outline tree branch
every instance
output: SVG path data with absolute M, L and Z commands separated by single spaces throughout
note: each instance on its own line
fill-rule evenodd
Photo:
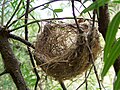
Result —
M 35 86 L 35 90 L 37 90 L 38 81 L 40 80 L 40 79 L 37 69 L 36 70 L 34 60 L 30 49 L 27 45 L 27 47 L 29 54 L 32 65 L 34 69 L 35 74 L 37 78 Z M 26 8 L 25 19 L 25 23 L 26 25 L 28 21 L 28 16 L 29 10 L 30 0 L 27 0 Z M 28 29 L 27 24 L 25 27 L 25 40 L 29 41 L 28 40 Z
M 16 28 L 10 30 L 7 32 L 12 32 L 19 29 L 31 24 L 44 21 L 49 22 L 47 21 L 57 20 L 70 19 L 74 19 L 74 17 L 65 17 L 61 18 L 52 18 L 46 19 L 36 20 L 28 23 Z M 84 19 L 87 20 L 92 20 L 90 19 Z M 80 18 L 75 18 L 78 19 L 82 19 Z
M 4 16 L 5 4 L 6 0 L 3 0 L 2 8 L 2 12 L 0 13 L 2 13 L 1 18 L 1 24 L 3 27 L 4 23 Z
M 9 38 L 11 38 L 19 41 L 30 47 L 33 47 L 31 48 L 35 49 L 34 45 L 33 45 L 29 42 L 23 39 L 18 36 L 11 34 L 9 34 Z
M 43 4 L 30 9 L 29 9 L 28 13 L 29 13 L 38 8 L 47 4 L 49 4 L 53 2 L 60 1 L 62 0 L 52 0 L 48 2 Z M 8 27 L 9 28 L 11 26 L 24 16 L 26 14 L 22 14 L 24 15 L 21 15 L 18 19 L 13 21 Z
M 0 72 L 0 76 L 1 76 L 8 73 L 5 69 L 1 74 Z
M 87 75 L 86 76 L 84 81 L 78 86 L 76 90 L 80 90 L 79 89 L 84 83 L 86 83 L 86 81 L 90 74 L 93 67 L 92 65 Z
M 59 81 L 60 84 L 63 90 L 67 90 L 63 82 L 64 81 Z
M 72 7 L 73 15 L 77 28 L 79 32 L 79 33 L 83 33 L 83 32 L 80 28 L 77 21 L 75 14 L 74 5 L 74 0 L 71 0 L 72 4 Z
M 22 74 L 20 70 L 20 61 L 19 63 L 15 56 L 10 46 L 10 44 L 8 40 L 8 33 L 5 29 L 5 28 L 0 27 L 0 51 L 4 64 L 4 65 L 6 72 L 8 72 L 11 76 L 13 80 L 16 85 L 16 86 L 18 89 L 19 90 L 29 90 L 27 87 L 22 75 Z
M 97 15 L 98 17 L 97 16 L 98 20 L 98 24 L 99 28 L 98 28 L 104 39 L 105 39 L 106 34 L 108 26 L 110 20 L 108 8 L 108 4 L 103 5 L 105 6 L 99 8 L 99 15 Z
M 10 18 L 5 26 L 7 27 L 5 28 L 7 28 L 9 24 L 18 10 L 22 2 L 22 0 L 20 0 L 19 4 L 18 5 L 13 14 Z
M 50 1 L 45 3 L 41 5 L 39 5 L 30 9 L 29 9 L 28 13 L 29 13 L 38 8 L 47 4 L 48 4 L 58 1 L 72 1 L 70 0 L 52 0 Z M 25 14 L 22 15 L 17 19 L 12 22 L 8 27 L 9 28 L 11 26 L 23 17 Z M 81 2 L 78 0 L 73 0 L 76 1 Z

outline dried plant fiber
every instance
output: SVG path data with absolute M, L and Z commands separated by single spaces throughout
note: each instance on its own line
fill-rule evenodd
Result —
M 76 25 L 76 24 L 57 23 L 47 23 L 39 34 L 36 41 L 34 54 L 37 65 L 41 67 L 43 71 L 45 71 L 47 75 L 51 76 L 58 80 L 65 80 L 70 79 L 78 75 L 83 73 L 84 71 L 88 69 L 91 64 L 91 57 L 89 49 L 88 51 L 88 46 L 89 46 L 93 55 L 95 61 L 100 50 L 99 36 L 98 32 L 96 28 L 92 29 L 92 25 L 91 27 L 90 23 L 82 22 L 80 24 L 79 22 L 79 27 L 83 32 L 84 33 L 79 33 L 79 31 Z

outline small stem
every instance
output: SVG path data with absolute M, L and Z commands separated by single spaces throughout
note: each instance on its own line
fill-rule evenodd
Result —
M 8 21 L 6 25 L 7 28 L 8 26 L 8 25 L 11 21 L 18 10 L 22 2 L 22 0 L 20 0 L 20 1 L 18 5 L 13 14 Z
M 18 36 L 11 34 L 9 34 L 9 38 L 11 38 L 19 41 L 30 47 L 33 47 L 31 48 L 35 49 L 34 45 L 33 45 L 29 42 L 23 39 Z
M 87 77 L 87 71 L 85 72 L 85 76 L 86 80 L 85 78 L 86 86 L 86 90 L 88 90 L 88 86 Z
M 30 11 L 27 13 L 29 13 L 38 8 L 47 4 L 48 4 L 58 1 L 70 1 L 68 0 L 52 0 L 50 1 L 45 3 L 41 5 L 34 7 L 28 10 Z M 9 26 L 8 24 L 8 28 L 11 26 L 23 17 L 25 14 L 22 15 L 17 19 L 13 21 Z M 79 0 L 74 0 L 77 1 Z
M 63 82 L 63 81 L 60 80 L 59 82 L 63 90 L 67 90 Z
M 11 32 L 24 27 L 31 24 L 44 21 L 49 22 L 47 21 L 57 20 L 70 19 L 74 19 L 74 17 L 65 17 L 61 18 L 54 18 L 46 19 L 36 20 L 23 25 L 14 29 L 7 31 L 10 32 Z M 80 18 L 75 18 L 78 19 L 82 19 Z M 85 19 L 88 20 L 90 19 Z
M 78 90 L 86 81 L 90 74 L 93 67 L 94 66 L 92 66 L 89 71 L 85 78 L 85 80 L 81 83 L 83 84 L 79 85 L 77 89 L 75 90 Z
M 2 27 L 4 24 L 4 14 L 5 4 L 6 0 L 4 0 L 2 5 L 2 9 L 1 22 Z
M 80 2 L 85 9 L 86 9 L 86 6 L 80 1 L 82 0 L 78 1 Z M 92 20 L 92 17 L 89 11 L 88 13 L 89 16 Z
M 101 86 L 98 74 L 96 67 L 94 63 L 94 59 L 93 54 L 88 44 L 88 43 L 87 41 L 86 45 L 90 53 L 91 59 L 92 64 L 93 64 L 95 74 L 99 85 L 99 89 L 101 90 Z
M 37 86 L 40 79 L 37 69 L 35 68 L 35 64 L 32 53 L 31 54 L 31 49 L 27 46 L 28 51 L 31 62 L 34 69 L 35 74 L 37 78 L 35 86 L 35 90 L 37 90 Z M 27 0 L 26 8 L 25 17 L 25 24 L 29 23 L 28 22 L 28 16 L 29 10 L 30 0 Z M 26 24 L 25 29 L 25 40 L 28 41 L 28 26 Z
M 94 63 L 95 60 L 94 59 L 93 53 L 89 45 L 89 43 L 87 39 L 86 41 L 86 45 L 90 54 L 92 64 L 93 64 L 95 74 L 99 85 L 99 89 L 101 90 L 101 85 L 98 74 L 96 67 Z M 96 10 L 94 10 L 93 13 L 93 20 L 92 31 L 94 29 L 95 19 L 96 14 Z
M 41 5 L 37 6 L 33 8 L 29 9 L 28 13 L 29 13 L 38 8 L 47 4 L 49 4 L 56 1 L 61 1 L 59 0 L 54 0 L 50 1 Z M 19 20 L 25 15 L 25 13 L 18 18 L 18 19 L 13 21 L 8 27 L 8 28 L 18 21 Z
M 5 69 L 1 74 L 0 72 L 0 76 L 1 76 L 8 73 Z
M 79 33 L 83 33 L 83 32 L 79 27 L 75 14 L 74 5 L 74 0 L 71 0 L 72 4 L 72 7 L 73 15 L 77 28 L 79 32 Z

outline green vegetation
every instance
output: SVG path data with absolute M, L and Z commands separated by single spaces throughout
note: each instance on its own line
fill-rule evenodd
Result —
M 80 2 L 75 2 L 76 8 L 75 6 L 76 12 L 80 11 L 78 16 L 88 18 L 90 17 L 87 12 L 90 12 L 91 16 L 92 10 L 96 9 L 95 10 L 99 18 L 99 7 L 103 6 L 104 9 L 105 4 L 109 4 L 108 5 L 110 16 L 110 23 L 108 24 L 107 33 L 105 38 L 105 42 L 104 41 L 101 34 L 101 42 L 103 46 L 105 44 L 105 48 L 102 46 L 104 50 L 98 57 L 98 60 L 96 60 L 95 65 L 102 89 L 100 89 L 99 82 L 97 79 L 96 74 L 94 68 L 90 69 L 81 75 L 78 76 L 71 80 L 69 80 L 65 81 L 65 85 L 68 90 L 76 90 L 74 89 L 81 90 L 119 90 L 120 88 L 120 72 L 114 72 L 113 67 L 114 63 L 116 60 L 120 55 L 120 41 L 119 36 L 117 39 L 116 36 L 118 31 L 119 33 L 120 25 L 120 1 L 118 0 L 97 0 L 93 2 L 89 0 L 80 0 Z M 20 67 L 21 71 L 26 83 L 30 90 L 34 90 L 37 78 L 35 74 L 34 68 L 36 68 L 38 71 L 40 78 L 37 89 L 39 90 L 42 86 L 43 90 L 62 90 L 62 88 L 59 83 L 52 78 L 48 76 L 35 64 L 35 67 L 32 65 L 28 50 L 26 45 L 17 40 L 11 39 L 12 38 L 9 39 L 10 45 L 16 57 L 21 64 Z M 42 5 L 37 9 L 35 9 L 36 5 L 35 4 L 43 1 L 32 0 L 30 0 L 30 4 L 29 7 L 31 11 L 28 15 L 28 23 L 35 21 L 36 22 L 29 25 L 28 26 L 28 41 L 34 44 L 37 36 L 38 31 L 40 31 L 44 22 L 41 21 L 44 19 L 50 19 L 48 18 L 40 18 L 44 16 L 44 14 L 49 17 L 52 18 L 51 21 L 55 18 L 59 18 L 63 17 L 60 15 L 64 15 L 67 13 L 63 11 L 67 8 L 70 12 L 71 14 L 72 10 L 71 2 L 66 0 L 64 4 L 63 2 L 65 1 L 60 2 L 59 7 L 60 8 L 54 8 L 52 7 L 52 3 L 56 3 L 57 1 L 50 2 L 51 0 L 43 0 L 50 3 L 48 3 Z M 9 30 L 16 30 L 12 32 L 11 33 L 18 36 L 22 38 L 25 38 L 25 25 L 25 18 L 23 14 L 25 13 L 26 9 L 26 1 L 28 0 L 0 0 L 0 26 L 2 26 L 6 25 L 6 24 L 13 14 L 13 13 L 16 9 L 20 1 L 21 1 L 19 8 L 10 22 L 9 26 L 8 24 Z M 6 73 L 6 74 L 0 76 L 0 90 L 17 90 L 15 85 L 10 75 Z M 4 70 L 5 64 L 3 63 L 4 61 L 0 55 L 0 72 L 1 74 Z M 87 7 L 82 11 L 81 9 L 77 8 L 76 9 L 77 5 L 78 5 L 82 7 Z M 90 7 L 85 6 L 81 6 L 81 3 L 85 5 L 91 3 Z M 117 78 L 114 82 L 114 78 L 115 73 L 117 74 Z M 34 53 L 34 49 L 30 48 L 32 54 Z M 73 21 L 65 20 L 68 22 L 72 22 Z M 65 16 L 69 18 L 72 16 Z M 77 89 L 80 85 L 82 86 L 78 89 Z M 21 27 L 19 29 L 15 29 L 19 27 Z M 18 22 L 13 22 L 15 20 Z M 97 18 L 95 20 L 99 21 L 97 19 Z

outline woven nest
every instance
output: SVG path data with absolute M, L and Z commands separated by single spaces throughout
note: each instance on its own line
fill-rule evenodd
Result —
M 82 22 L 84 23 L 79 23 L 79 26 L 82 31 L 83 29 L 83 33 L 81 34 L 77 28 L 78 27 L 74 24 L 67 24 L 63 23 L 55 24 L 48 24 L 44 25 L 44 29 L 40 32 L 37 38 L 34 55 L 35 55 L 35 59 L 38 65 L 45 71 L 47 75 L 51 76 L 58 80 L 63 80 L 70 79 L 82 73 L 86 70 L 88 69 L 91 64 L 91 57 L 89 49 L 88 51 L 88 46 L 89 46 L 93 55 L 94 59 L 98 58 L 97 57 L 97 55 L 100 50 L 99 36 L 97 31 L 96 29 L 92 30 L 91 25 L 88 23 Z

